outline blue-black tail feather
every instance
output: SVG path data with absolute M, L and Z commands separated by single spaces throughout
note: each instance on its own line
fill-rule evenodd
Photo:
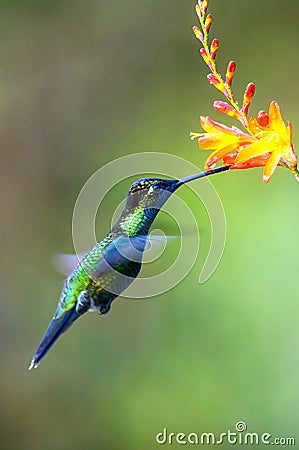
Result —
M 40 363 L 57 340 L 61 334 L 69 328 L 72 324 L 79 316 L 76 311 L 75 305 L 73 308 L 66 312 L 61 317 L 57 318 L 54 317 L 43 337 L 40 344 L 37 349 L 29 366 L 28 369 L 37 368 Z

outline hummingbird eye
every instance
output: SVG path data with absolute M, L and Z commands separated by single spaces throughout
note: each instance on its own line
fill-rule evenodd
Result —
M 161 191 L 161 187 L 159 185 L 155 184 L 153 184 L 149 189 L 148 193 L 149 192 L 150 193 L 157 192 Z

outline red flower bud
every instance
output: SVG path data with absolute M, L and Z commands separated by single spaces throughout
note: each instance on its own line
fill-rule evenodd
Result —
M 218 49 L 219 45 L 219 43 L 218 39 L 213 39 L 212 43 L 211 44 L 210 50 L 211 58 L 214 59 L 215 59 Z
M 230 61 L 227 67 L 226 76 L 226 84 L 229 86 L 231 86 L 233 79 L 236 68 L 236 62 L 234 61 Z
M 249 83 L 246 88 L 245 91 L 243 101 L 242 111 L 243 111 L 245 115 L 247 115 L 250 104 L 253 97 L 255 93 L 255 87 L 254 83 Z
M 210 63 L 210 61 L 206 51 L 204 48 L 201 48 L 200 51 L 200 53 L 203 59 L 208 66 Z
M 205 29 L 206 33 L 208 33 L 210 29 L 212 21 L 212 15 L 210 14 L 208 14 L 206 18 L 205 25 Z
M 269 123 L 269 116 L 265 111 L 261 110 L 258 114 L 257 119 L 258 124 L 264 127 L 266 127 Z

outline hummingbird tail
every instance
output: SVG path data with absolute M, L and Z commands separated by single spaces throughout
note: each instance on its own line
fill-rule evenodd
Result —
M 73 308 L 63 314 L 61 317 L 57 318 L 54 317 L 48 328 L 45 333 L 38 347 L 28 368 L 28 371 L 38 367 L 40 363 L 57 340 L 61 334 L 69 328 L 72 324 L 79 316 L 76 311 L 75 305 Z

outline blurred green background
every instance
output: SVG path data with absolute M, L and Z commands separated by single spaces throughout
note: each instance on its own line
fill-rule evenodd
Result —
M 293 436 L 299 440 L 298 427 L 298 260 L 299 186 L 288 172 L 279 168 L 268 186 L 262 184 L 262 170 L 222 174 L 212 179 L 226 210 L 228 231 L 226 247 L 220 266 L 208 282 L 200 286 L 197 281 L 210 241 L 209 221 L 203 207 L 193 204 L 202 234 L 202 246 L 199 258 L 187 278 L 171 291 L 151 300 L 116 299 L 108 316 L 86 315 L 55 346 L 37 371 L 28 372 L 27 367 L 56 306 L 64 278 L 54 270 L 51 260 L 55 252 L 72 253 L 71 219 L 74 203 L 83 184 L 94 171 L 115 158 L 135 152 L 160 151 L 178 155 L 202 167 L 206 156 L 188 136 L 190 130 L 199 131 L 199 114 L 211 114 L 215 120 L 223 119 L 210 105 L 222 96 L 206 82 L 207 69 L 198 55 L 199 44 L 192 35 L 191 26 L 197 23 L 192 1 L 127 1 L 109 2 L 89 0 L 84 2 L 1 0 L 0 9 L 1 210 L 1 297 L 0 332 L 1 339 L 0 408 L 1 450 L 111 450 L 156 448 L 155 437 L 165 426 L 170 431 L 221 433 L 233 428 L 238 420 L 246 421 L 249 431 L 268 432 L 275 436 Z M 211 34 L 220 38 L 218 63 L 222 73 L 231 57 L 239 64 L 233 88 L 239 99 L 248 81 L 254 81 L 258 87 L 250 114 L 267 108 L 273 98 L 280 103 L 284 119 L 294 122 L 294 145 L 299 144 L 299 115 L 297 103 L 299 61 L 297 57 L 299 4 L 297 0 L 263 2 L 259 1 L 213 0 L 210 7 L 215 22 Z M 99 218 L 98 237 L 107 233 L 114 207 L 120 202 L 129 186 L 128 181 L 112 195 L 113 201 L 104 203 Z M 193 197 L 185 188 L 179 195 L 192 205 Z

